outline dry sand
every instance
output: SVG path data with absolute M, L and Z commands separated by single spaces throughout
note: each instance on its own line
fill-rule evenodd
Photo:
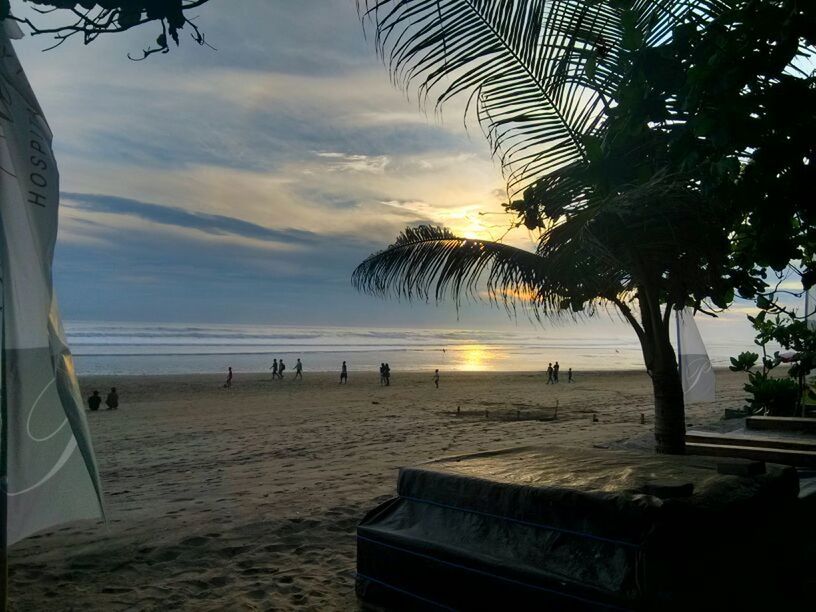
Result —
M 642 373 L 577 373 L 575 383 L 547 386 L 541 374 L 473 373 L 443 374 L 438 391 L 427 373 L 394 374 L 391 387 L 379 387 L 376 375 L 351 372 L 348 386 L 339 386 L 335 375 L 306 373 L 304 381 L 270 381 L 268 375 L 236 375 L 232 390 L 221 389 L 222 378 L 213 376 L 96 378 L 83 380 L 83 392 L 117 386 L 122 401 L 118 411 L 88 414 L 106 496 L 109 524 L 81 523 L 22 541 L 11 550 L 11 595 L 13 610 L 354 610 L 355 526 L 364 513 L 394 493 L 397 468 L 444 455 L 526 444 L 565 444 L 581 448 L 621 441 L 649 440 L 653 418 L 650 380 Z M 742 406 L 744 375 L 718 372 L 718 404 L 690 406 L 687 421 L 695 425 L 716 421 L 724 408 Z M 558 401 L 557 421 L 534 420 L 549 413 Z

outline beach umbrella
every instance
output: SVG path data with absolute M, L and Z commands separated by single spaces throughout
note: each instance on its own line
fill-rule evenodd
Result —
M 87 423 L 70 353 L 66 344 L 52 285 L 51 267 L 57 232 L 59 188 L 57 170 L 51 147 L 51 132 L 9 40 L 23 35 L 15 23 L 5 19 L 0 26 L 0 235 L 0 264 L 2 305 L 0 367 L 0 517 L 1 610 L 7 609 L 7 548 L 30 534 L 71 520 L 103 517 L 101 487 Z
M 715 398 L 715 375 L 704 344 L 694 320 L 693 313 L 690 309 L 676 310 L 678 368 L 680 372 L 684 395 L 684 400 L 686 404 L 697 402 L 713 402 Z

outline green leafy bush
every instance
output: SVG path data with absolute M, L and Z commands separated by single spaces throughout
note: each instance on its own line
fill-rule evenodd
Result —
M 761 414 L 771 416 L 795 416 L 797 407 L 797 401 L 799 394 L 799 387 L 796 381 L 790 378 L 770 378 L 767 373 L 759 372 L 749 372 L 749 381 L 744 387 L 745 391 L 753 396 L 747 399 L 746 411 L 752 414 Z

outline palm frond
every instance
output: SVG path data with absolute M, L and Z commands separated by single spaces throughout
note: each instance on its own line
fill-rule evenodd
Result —
M 356 0 L 365 23 L 374 25 L 377 48 L 389 67 L 394 82 L 406 88 L 415 83 L 424 104 L 433 99 L 436 107 L 461 94 L 468 97 L 468 106 L 475 104 L 476 114 L 506 174 L 510 194 L 518 193 L 533 181 L 560 168 L 585 160 L 584 138 L 602 132 L 606 113 L 623 75 L 619 55 L 628 44 L 659 45 L 669 37 L 673 26 L 688 18 L 705 19 L 735 0 L 634 0 L 629 3 L 613 0 Z
M 450 296 L 459 306 L 463 297 L 478 298 L 484 293 L 493 301 L 502 303 L 509 310 L 518 305 L 529 309 L 537 317 L 543 315 L 553 317 L 578 311 L 585 304 L 594 304 L 624 291 L 617 278 L 600 276 L 608 273 L 608 269 L 594 264 L 591 252 L 580 252 L 578 241 L 546 257 L 498 242 L 458 237 L 445 228 L 430 226 L 407 228 L 390 247 L 369 257 L 356 268 L 351 282 L 360 291 L 377 296 L 439 302 Z

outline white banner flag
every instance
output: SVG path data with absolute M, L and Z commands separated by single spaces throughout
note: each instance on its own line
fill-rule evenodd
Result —
M 103 517 L 101 489 L 90 436 L 70 354 L 65 341 L 53 291 L 51 266 L 57 233 L 59 188 L 58 174 L 51 147 L 52 135 L 9 39 L 22 36 L 15 24 L 7 20 L 0 22 L 0 234 L 0 257 L 2 261 L 2 364 L 3 408 L 0 417 L 6 419 L 6 455 L 7 545 L 11 545 L 33 533 L 75 519 Z
M 715 375 L 704 344 L 694 320 L 692 311 L 687 308 L 681 311 L 676 311 L 677 323 L 677 335 L 678 365 L 680 372 L 684 394 L 684 403 L 707 402 L 713 402 L 715 398 Z

